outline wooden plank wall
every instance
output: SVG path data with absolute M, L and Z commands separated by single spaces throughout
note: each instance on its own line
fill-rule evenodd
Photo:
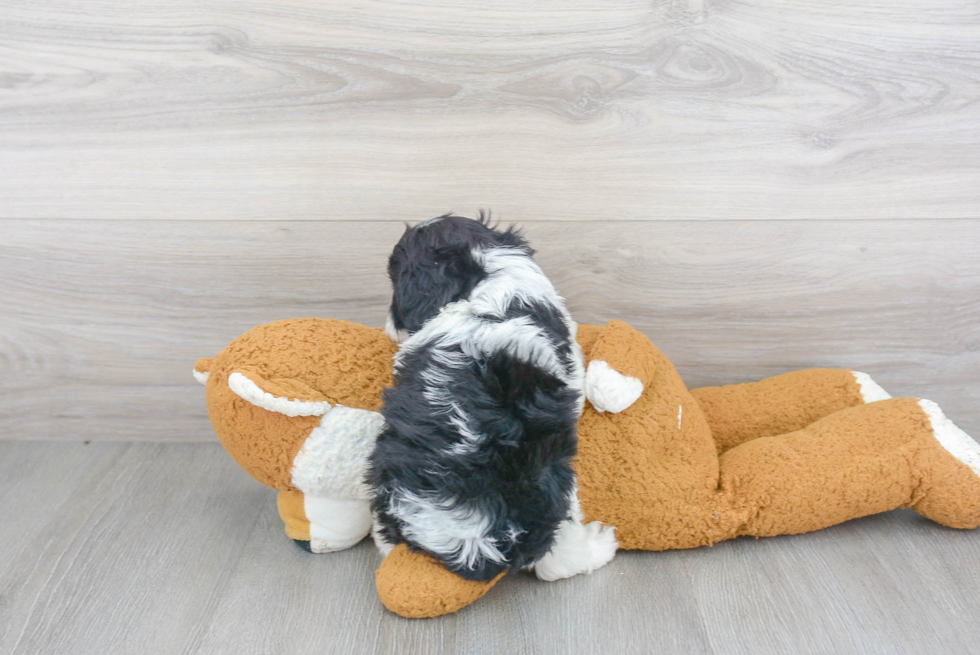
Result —
M 386 299 L 385 258 L 406 221 L 491 207 L 501 219 L 524 224 L 542 262 L 581 321 L 627 320 L 644 331 L 673 358 L 691 385 L 740 381 L 813 365 L 863 367 L 896 394 L 932 397 L 969 432 L 980 435 L 980 10 L 973 0 L 867 0 L 861 3 L 670 0 L 651 2 L 588 0 L 552 3 L 454 1 L 331 3 L 289 0 L 263 5 L 202 0 L 135 0 L 128 3 L 7 0 L 0 9 L 0 439 L 211 440 L 201 389 L 190 381 L 189 366 L 255 324 L 292 316 L 332 316 L 381 325 Z

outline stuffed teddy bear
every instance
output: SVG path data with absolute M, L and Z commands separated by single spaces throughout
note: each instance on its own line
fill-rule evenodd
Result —
M 928 400 L 891 398 L 867 375 L 849 370 L 817 369 L 789 373 L 753 383 L 688 390 L 670 361 L 642 334 L 619 321 L 604 326 L 580 325 L 577 336 L 587 360 L 585 389 L 588 402 L 578 425 L 579 449 L 575 464 L 580 510 L 593 536 L 613 526 L 619 548 L 646 550 L 693 548 L 744 535 L 758 537 L 802 533 L 901 507 L 911 507 L 930 520 L 955 528 L 980 527 L 980 447 Z M 371 531 L 370 492 L 362 480 L 369 454 L 384 422 L 377 412 L 397 348 L 381 330 L 339 320 L 297 319 L 259 326 L 238 338 L 215 357 L 197 361 L 193 375 L 206 386 L 208 411 L 219 439 L 235 460 L 259 481 L 279 490 L 278 506 L 288 536 L 318 553 L 351 547 Z M 375 577 L 379 597 L 388 609 L 407 618 L 432 617 L 454 612 L 477 600 L 504 576 L 485 582 L 468 581 L 439 566 L 434 560 L 401 544 L 388 551 Z M 609 557 L 591 557 L 597 568 Z

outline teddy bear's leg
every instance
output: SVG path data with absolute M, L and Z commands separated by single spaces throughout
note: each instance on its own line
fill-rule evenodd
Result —
M 700 405 L 710 426 L 719 454 L 751 439 L 790 433 L 842 409 L 891 397 L 866 374 L 844 369 L 811 369 L 784 374 L 750 383 L 693 389 L 691 393 Z
M 918 513 L 931 520 L 950 527 L 970 529 L 980 527 L 980 445 L 945 416 L 937 404 L 928 400 L 920 400 L 919 405 L 928 417 L 936 443 L 930 442 L 929 447 L 920 454 L 922 466 L 933 472 L 924 482 L 912 506 Z M 955 458 L 956 464 L 952 463 L 949 456 Z
M 385 425 L 380 413 L 338 405 L 318 419 L 319 425 L 312 429 L 293 457 L 288 487 L 297 491 L 281 491 L 279 499 L 280 512 L 290 537 L 300 542 L 308 540 L 308 548 L 315 553 L 325 553 L 348 548 L 362 540 L 372 529 L 372 516 L 370 508 L 371 493 L 364 482 L 369 456 L 378 434 Z
M 934 403 L 912 399 L 889 399 L 842 410 L 788 435 L 755 439 L 729 450 L 720 457 L 721 480 L 718 498 L 730 511 L 743 515 L 742 523 L 731 535 L 767 536 L 807 532 L 852 519 L 902 507 L 912 507 L 925 516 L 950 527 L 969 528 L 980 527 L 980 447 L 941 415 Z
M 285 528 L 285 535 L 309 549 L 310 535 L 310 523 L 306 516 L 304 508 L 304 495 L 301 491 L 279 490 L 277 498 L 277 507 Z
M 455 612 L 471 604 L 483 596 L 504 576 L 506 571 L 489 581 L 471 581 L 451 572 L 426 555 L 412 551 L 404 544 L 399 544 L 389 552 L 376 573 L 376 585 L 379 597 L 387 609 L 405 618 L 430 618 Z
M 357 499 L 341 499 L 316 496 L 297 491 L 280 490 L 277 501 L 280 516 L 284 523 L 287 536 L 308 548 L 312 553 L 326 553 L 349 548 L 362 540 L 371 531 L 372 519 L 369 501 Z

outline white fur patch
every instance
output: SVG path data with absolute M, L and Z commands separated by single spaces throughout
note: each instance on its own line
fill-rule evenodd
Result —
M 329 402 L 307 401 L 278 397 L 261 389 L 251 380 L 240 372 L 233 372 L 228 379 L 228 386 L 234 393 L 248 402 L 264 409 L 291 417 L 304 416 L 320 416 L 329 412 L 332 406 Z
M 585 395 L 598 413 L 604 412 L 619 413 L 631 406 L 643 393 L 643 384 L 639 379 L 624 375 L 613 369 L 607 362 L 600 360 L 593 360 L 589 364 L 585 377 Z
M 586 398 L 585 393 L 585 372 L 584 355 L 581 346 L 577 340 L 577 336 L 578 324 L 569 318 L 567 322 L 570 330 L 571 346 L 571 355 L 573 363 L 573 369 L 572 376 L 567 381 L 568 386 L 576 391 L 578 396 L 577 407 L 578 416 L 581 416 L 584 411 L 585 402 Z
M 406 539 L 431 552 L 438 554 L 449 563 L 460 568 L 473 568 L 477 561 L 482 558 L 497 563 L 503 563 L 505 558 L 498 548 L 496 541 L 489 536 L 490 519 L 473 508 L 453 507 L 451 501 L 431 500 L 404 490 L 396 490 L 391 497 L 389 514 L 405 524 L 400 529 Z
M 395 328 L 393 316 L 389 310 L 386 322 L 383 331 L 394 343 L 402 343 L 410 336 L 408 330 L 399 330 Z
M 310 550 L 315 553 L 325 553 L 346 549 L 360 542 L 371 531 L 372 519 L 369 501 L 320 497 L 304 494 L 304 511 L 310 523 Z
M 547 582 L 570 577 L 582 573 L 589 573 L 605 565 L 613 558 L 619 545 L 614 533 L 615 528 L 596 521 L 585 524 L 576 489 L 572 493 L 572 507 L 571 518 L 561 523 L 556 533 L 554 543 L 550 551 L 533 565 L 536 577 Z
M 371 535 L 376 547 L 384 559 L 393 549 L 395 544 L 389 541 L 382 535 L 380 523 L 374 517 L 372 524 Z
M 320 426 L 313 429 L 294 459 L 292 469 L 292 484 L 307 495 L 369 500 L 373 496 L 364 480 L 369 458 L 378 436 L 384 427 L 384 420 L 380 413 L 338 405 L 321 419 Z
M 494 248 L 486 250 L 475 250 L 472 255 L 484 268 L 488 276 L 474 288 L 468 299 L 448 304 L 418 331 L 403 342 L 395 359 L 395 366 L 399 368 L 405 356 L 424 346 L 432 346 L 435 356 L 458 347 L 467 357 L 476 358 L 502 351 L 518 359 L 532 364 L 558 377 L 574 390 L 581 392 L 584 384 L 584 366 L 581 350 L 574 337 L 578 328 L 564 307 L 564 302 L 543 272 L 525 252 L 511 248 Z M 522 316 L 505 321 L 488 321 L 486 317 L 502 319 L 515 299 L 539 302 L 558 310 L 571 335 L 571 371 L 565 371 L 552 342 L 544 331 L 528 317 Z M 579 392 L 579 410 L 584 400 Z
M 471 429 L 468 417 L 454 402 L 451 406 L 449 421 L 460 435 L 461 440 L 450 447 L 449 452 L 456 455 L 465 455 L 477 452 L 480 446 L 487 438 L 485 434 L 481 432 L 477 432 Z
M 980 476 L 980 445 L 945 416 L 939 406 L 933 401 L 923 399 L 918 401 L 920 406 L 928 416 L 935 436 L 944 449 L 970 468 L 976 475 Z
M 563 310 L 564 302 L 542 270 L 526 253 L 518 249 L 508 248 L 492 248 L 484 250 L 477 249 L 473 253 L 474 257 L 483 267 L 488 276 L 474 289 L 469 298 L 475 313 L 503 317 L 511 303 L 514 299 L 535 300 Z
M 477 358 L 503 351 L 517 359 L 534 365 L 563 380 L 569 377 L 564 370 L 552 342 L 541 327 L 535 324 L 531 318 L 522 316 L 501 322 L 488 321 L 481 316 L 473 315 L 471 306 L 465 300 L 447 304 L 436 317 L 432 318 L 417 332 L 404 343 L 396 358 L 396 365 L 400 365 L 405 355 L 425 344 L 432 344 L 438 355 L 447 355 L 446 350 L 457 347 L 468 357 Z
M 465 367 L 470 360 L 464 353 L 433 350 L 432 357 L 439 365 L 429 367 L 421 372 L 420 377 L 425 384 L 422 394 L 425 399 L 434 406 L 448 413 L 449 421 L 461 437 L 460 441 L 450 446 L 449 453 L 457 455 L 466 455 L 477 451 L 481 443 L 485 441 L 486 435 L 471 428 L 468 416 L 456 401 L 452 387 L 452 380 L 446 369 L 456 369 Z
M 862 372 L 855 371 L 851 371 L 856 381 L 859 386 L 862 399 L 865 404 L 878 401 L 892 398 L 892 396 L 873 380 L 870 375 Z
M 201 372 L 194 369 L 193 374 L 194 379 L 201 384 L 206 386 L 207 382 L 209 378 L 209 372 Z

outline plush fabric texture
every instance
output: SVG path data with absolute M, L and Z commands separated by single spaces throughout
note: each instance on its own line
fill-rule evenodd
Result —
M 820 369 L 790 373 L 754 383 L 688 390 L 673 365 L 645 336 L 623 323 L 614 321 L 606 326 L 579 325 L 578 340 L 588 360 L 603 361 L 613 370 L 643 382 L 641 397 L 618 413 L 598 412 L 588 404 L 578 424 L 579 450 L 574 464 L 584 519 L 615 527 L 620 548 L 650 550 L 697 547 L 744 535 L 757 537 L 808 532 L 855 518 L 908 506 L 931 520 L 953 528 L 977 528 L 980 521 L 980 447 L 946 418 L 933 402 L 897 398 L 864 403 L 853 370 Z M 287 492 L 293 489 L 289 476 L 294 457 L 321 417 L 289 417 L 254 406 L 228 390 L 227 377 L 241 369 L 267 393 L 293 400 L 316 400 L 376 411 L 383 387 L 390 382 L 395 345 L 379 331 L 346 322 L 308 319 L 261 326 L 242 336 L 214 359 L 200 361 L 195 368 L 199 379 L 206 377 L 208 408 L 224 447 L 258 480 Z M 501 578 L 485 582 L 467 581 L 401 544 L 387 554 L 375 578 L 380 599 L 390 610 L 407 617 L 431 617 L 453 612 L 477 600 Z M 290 536 L 309 539 L 309 525 L 303 513 L 302 494 L 280 494 L 279 507 Z
M 637 379 L 647 387 L 655 377 L 658 358 L 650 356 L 647 346 L 649 342 L 637 331 L 622 321 L 612 320 L 604 327 L 600 328 L 591 341 L 587 351 L 583 347 L 583 351 L 588 353 L 588 361 L 604 361 L 622 375 Z
M 292 485 L 305 493 L 322 497 L 370 500 L 372 495 L 365 481 L 369 456 L 379 434 L 384 426 L 384 420 L 378 412 L 340 406 L 336 406 L 322 418 L 319 426 L 314 428 L 294 458 L 292 472 Z
M 862 404 L 861 390 L 852 371 L 836 369 L 810 369 L 776 376 L 757 382 L 695 389 L 691 392 L 709 421 L 719 454 L 750 439 L 785 434 L 802 428 L 838 410 Z
M 488 581 L 475 581 L 467 580 L 449 571 L 425 554 L 413 552 L 404 543 L 396 546 L 387 556 L 376 573 L 376 583 L 380 600 L 390 610 L 406 618 L 429 618 L 454 612 L 473 603 L 489 591 L 506 573 L 502 573 Z
M 259 481 L 274 488 L 293 490 L 292 469 L 295 457 L 311 432 L 321 424 L 321 416 L 289 416 L 259 407 L 238 396 L 228 386 L 228 377 L 235 372 L 240 372 L 264 391 L 276 397 L 307 402 L 322 402 L 364 410 L 378 411 L 382 389 L 391 383 L 392 363 L 397 347 L 381 330 L 349 322 L 329 319 L 293 319 L 258 326 L 238 338 L 213 358 L 199 360 L 195 367 L 197 374 L 206 374 L 207 404 L 212 424 L 224 447 L 243 468 Z
M 591 360 L 586 373 L 584 386 L 586 397 L 596 411 L 600 412 L 609 411 L 615 413 L 623 411 L 634 403 L 639 398 L 643 391 L 644 385 L 639 379 L 623 375 L 601 360 Z
M 280 490 L 277 497 L 277 506 L 280 516 L 284 523 L 287 536 L 294 540 L 310 542 L 310 523 L 306 516 L 304 508 L 304 496 L 302 492 L 294 491 Z

